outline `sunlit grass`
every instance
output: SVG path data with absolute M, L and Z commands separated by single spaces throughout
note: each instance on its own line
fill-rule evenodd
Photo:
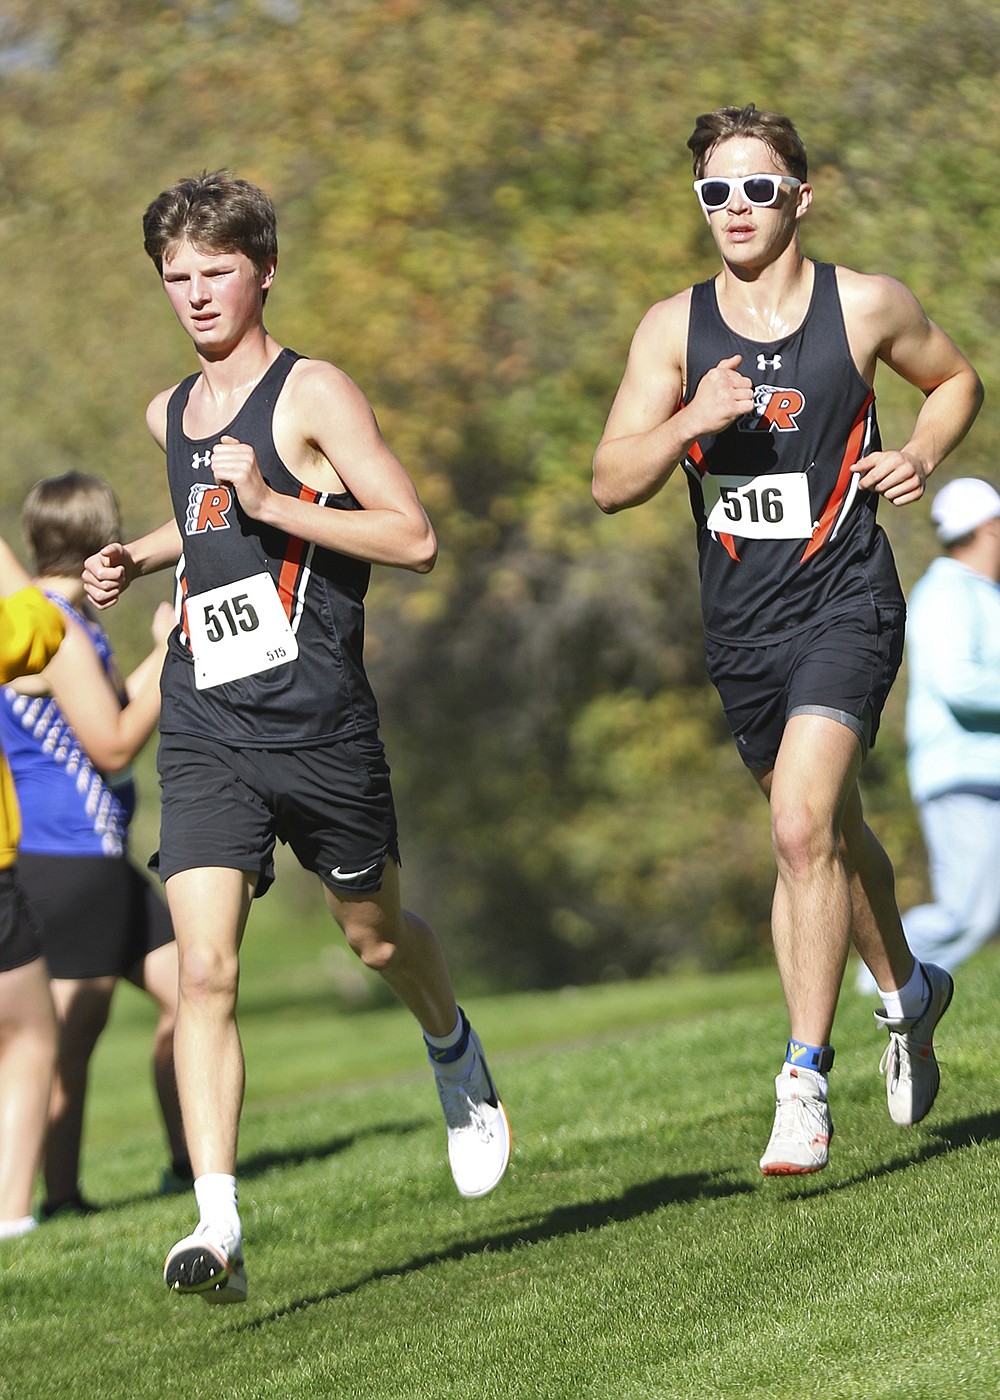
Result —
M 164 1250 L 193 1224 L 191 1200 L 154 1195 L 164 1157 L 145 1069 L 149 1025 L 141 998 L 124 991 L 95 1063 L 84 1184 L 106 1209 L 91 1219 L 53 1223 L 0 1254 L 0 1396 L 161 1396 L 167 1394 L 573 1400 L 584 1397 L 670 1397 L 679 1400 L 992 1396 L 1000 1392 L 1000 1348 L 993 1291 L 1000 1259 L 995 1227 L 1000 1110 L 994 1069 L 1000 960 L 991 949 L 967 971 L 939 1039 L 945 1087 L 930 1120 L 905 1132 L 889 1123 L 877 1067 L 881 1044 L 868 1004 L 847 990 L 841 1006 L 831 1100 L 837 1129 L 829 1169 L 815 1178 L 763 1181 L 756 1167 L 773 1115 L 772 1080 L 783 1050 L 786 1023 L 773 971 L 478 1000 L 471 1006 L 514 1123 L 515 1152 L 507 1180 L 483 1201 L 461 1201 L 448 1177 L 440 1112 L 412 1021 L 396 1008 L 345 1014 L 317 993 L 277 1006 L 273 992 L 296 959 L 269 975 L 263 950 L 246 961 L 243 1028 L 250 1075 L 241 1146 L 241 1190 L 251 1294 L 244 1308 L 214 1309 L 166 1294 L 159 1273 Z

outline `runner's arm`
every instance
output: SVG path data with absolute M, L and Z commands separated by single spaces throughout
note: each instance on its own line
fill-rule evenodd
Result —
M 134 579 L 176 564 L 182 551 L 180 532 L 175 520 L 172 519 L 131 544 L 111 543 L 85 561 L 82 576 L 84 587 L 90 602 L 100 610 L 112 606 Z
M 740 356 L 726 358 L 706 373 L 688 405 L 683 403 L 685 359 L 690 292 L 655 305 L 644 317 L 633 338 L 624 375 L 594 457 L 592 492 L 595 502 L 607 514 L 641 504 L 656 495 L 700 436 L 717 433 L 753 408 L 752 382 L 738 371 Z
M 888 277 L 861 278 L 853 290 L 855 301 L 863 300 L 863 314 L 883 328 L 875 356 L 907 381 L 923 391 L 925 398 L 907 442 L 899 449 L 869 454 L 853 466 L 862 488 L 875 490 L 897 506 L 910 503 L 922 497 L 928 476 L 965 437 L 983 402 L 983 385 L 975 369 L 946 333 L 929 319 L 916 297 L 903 285 Z
M 356 384 L 333 365 L 310 360 L 289 384 L 289 410 L 305 452 L 332 468 L 342 487 L 350 491 L 363 509 L 356 511 L 333 510 L 272 490 L 262 478 L 252 447 L 227 437 L 213 450 L 213 470 L 218 480 L 234 487 L 243 510 L 255 519 L 315 544 L 368 562 L 426 572 L 435 564 L 437 546 L 435 534 L 410 477 L 381 436 L 371 405 Z

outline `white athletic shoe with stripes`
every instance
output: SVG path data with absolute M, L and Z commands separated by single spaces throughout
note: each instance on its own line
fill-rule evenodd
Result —
M 763 1175 L 793 1175 L 819 1171 L 827 1165 L 830 1141 L 834 1130 L 823 1087 L 816 1075 L 785 1064 L 775 1080 L 777 1102 L 771 1136 L 759 1165 Z
M 497 1185 L 505 1173 L 510 1157 L 512 1140 L 508 1118 L 495 1088 L 477 1033 L 469 1028 L 469 1044 L 472 1054 L 468 1070 L 460 1077 L 450 1076 L 445 1066 L 434 1064 L 436 1085 L 447 1125 L 449 1163 L 456 1186 L 462 1196 L 472 1198 L 485 1195 Z

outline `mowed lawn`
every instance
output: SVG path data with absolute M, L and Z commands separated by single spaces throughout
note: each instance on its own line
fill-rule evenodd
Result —
M 867 1001 L 844 989 L 831 1094 L 836 1130 L 829 1169 L 816 1177 L 764 1181 L 756 1166 L 773 1117 L 773 1086 L 787 1027 L 773 970 L 468 1001 L 512 1119 L 516 1146 L 508 1177 L 489 1198 L 463 1202 L 451 1186 L 438 1101 L 411 1020 L 397 1008 L 338 1012 L 329 986 L 347 976 L 340 965 L 291 953 L 276 967 L 248 935 L 242 1023 L 249 1078 L 241 1144 L 241 1191 L 250 1293 L 245 1307 L 215 1308 L 167 1294 L 159 1275 L 165 1250 L 194 1224 L 191 1199 L 156 1196 L 164 1152 L 154 1117 L 146 1058 L 150 1024 L 142 998 L 124 988 L 94 1064 L 84 1188 L 105 1207 L 93 1218 L 52 1222 L 22 1241 L 0 1245 L 0 1397 L 425 1397 L 429 1400 L 580 1400 L 588 1398 L 944 1400 L 1000 1396 L 998 1185 L 1000 1178 L 1000 950 L 988 950 L 965 970 L 938 1039 L 944 1087 L 930 1119 L 909 1131 L 891 1125 L 877 1068 L 883 1044 Z

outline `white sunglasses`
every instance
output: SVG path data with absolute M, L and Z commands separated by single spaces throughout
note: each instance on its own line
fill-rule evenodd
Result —
M 695 180 L 693 186 L 704 212 L 714 212 L 727 207 L 732 197 L 734 189 L 738 190 L 743 199 L 753 207 L 771 207 L 777 202 L 782 186 L 786 185 L 796 191 L 803 182 L 789 175 L 777 174 L 752 174 L 741 177 L 710 177 Z

